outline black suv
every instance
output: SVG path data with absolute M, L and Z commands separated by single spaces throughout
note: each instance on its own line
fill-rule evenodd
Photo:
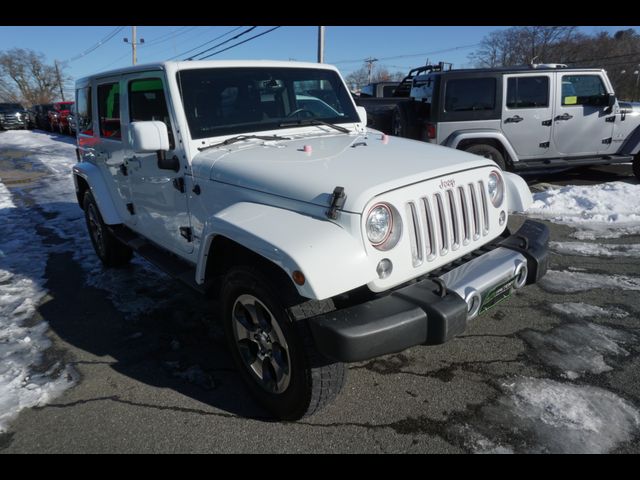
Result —
M 26 129 L 28 126 L 28 117 L 27 112 L 23 106 L 18 103 L 0 103 L 0 130 L 17 129 Z

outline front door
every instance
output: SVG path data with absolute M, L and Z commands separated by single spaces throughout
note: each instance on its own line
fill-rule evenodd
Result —
M 556 89 L 559 93 L 556 103 L 556 109 L 554 115 L 554 127 L 553 135 L 558 150 L 562 155 L 571 156 L 583 156 L 604 154 L 611 150 L 614 123 L 607 119 L 614 115 L 607 110 L 605 102 L 607 90 L 601 77 L 598 73 L 587 74 L 570 73 L 564 74 L 558 73 Z
M 553 85 L 554 73 L 541 73 L 534 75 L 525 75 L 519 74 L 505 75 L 503 88 L 504 96 L 502 118 L 502 130 L 520 159 L 554 156 L 554 150 L 551 140 L 553 105 Z
M 135 153 L 127 144 L 127 171 L 137 223 L 136 229 L 159 245 L 175 253 L 192 253 L 193 247 L 190 236 L 190 223 L 184 174 L 186 162 L 176 148 L 174 125 L 167 104 L 163 75 L 159 72 L 145 72 L 126 77 L 124 86 L 127 90 L 127 97 L 125 119 L 127 132 L 132 121 L 162 121 L 167 125 L 170 141 L 170 149 L 166 154 L 167 160 L 176 157 L 177 171 L 160 164 L 157 153 Z

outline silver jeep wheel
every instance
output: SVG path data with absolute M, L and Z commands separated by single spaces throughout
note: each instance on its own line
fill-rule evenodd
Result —
M 100 256 L 104 258 L 105 254 L 105 249 L 103 237 L 102 225 L 98 217 L 93 203 L 90 203 L 87 210 L 88 220 L 89 232 L 92 238 Z
M 261 387 L 268 392 L 278 394 L 284 392 L 289 385 L 291 377 L 291 364 L 288 346 L 283 333 L 274 316 L 264 304 L 255 295 L 243 294 L 236 299 L 232 309 L 232 321 L 233 331 L 237 347 L 244 364 Z

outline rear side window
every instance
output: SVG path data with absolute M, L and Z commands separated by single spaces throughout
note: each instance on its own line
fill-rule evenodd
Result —
M 92 118 L 91 95 L 91 90 L 90 86 L 85 88 L 81 88 L 76 91 L 76 118 L 78 133 L 93 136 Z
M 507 94 L 507 107 L 511 109 L 549 107 L 549 78 L 546 76 L 539 76 L 537 77 L 513 77 L 508 79 Z
M 120 104 L 120 92 L 119 83 L 98 85 L 98 108 L 100 133 L 100 137 L 121 140 Z
M 161 121 L 165 123 L 169 134 L 170 144 L 170 149 L 174 148 L 173 136 L 162 80 L 159 78 L 146 78 L 144 79 L 139 79 L 129 82 L 128 90 L 130 122 L 145 121 Z
M 447 81 L 445 93 L 445 112 L 451 112 L 490 111 L 495 109 L 496 91 L 496 78 L 471 78 L 469 79 L 452 79 Z
M 606 91 L 601 79 L 598 75 L 564 75 L 562 78 L 562 106 L 593 104 L 594 100 L 604 95 Z

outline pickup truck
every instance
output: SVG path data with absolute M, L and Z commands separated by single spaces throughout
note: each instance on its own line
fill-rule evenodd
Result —
M 560 64 L 546 64 L 504 68 L 447 70 L 441 65 L 420 67 L 412 70 L 396 89 L 392 97 L 380 98 L 359 98 L 356 102 L 367 110 L 371 126 L 393 135 L 420 140 L 462 150 L 493 159 L 503 170 L 524 171 L 632 162 L 634 175 L 640 180 L 640 109 L 617 99 L 605 70 L 589 68 L 569 68 Z
M 294 420 L 318 411 L 338 394 L 345 380 L 345 363 L 366 360 L 419 345 L 444 343 L 464 331 L 468 323 L 516 290 L 538 281 L 546 273 L 549 232 L 544 224 L 527 220 L 515 233 L 506 228 L 509 211 L 524 211 L 533 199 L 521 177 L 500 170 L 493 160 L 443 147 L 388 136 L 366 128 L 366 111 L 357 107 L 336 67 L 322 64 L 268 61 L 194 61 L 147 64 L 97 74 L 76 81 L 77 164 L 73 168 L 77 199 L 85 215 L 90 241 L 105 267 L 126 265 L 134 251 L 207 296 L 219 299 L 218 319 L 223 323 L 231 355 L 251 394 L 276 418 Z
M 62 134 L 66 133 L 70 133 L 68 121 L 68 117 L 71 112 L 71 108 L 74 102 L 56 102 L 48 112 L 49 130 L 53 132 L 56 131 Z

